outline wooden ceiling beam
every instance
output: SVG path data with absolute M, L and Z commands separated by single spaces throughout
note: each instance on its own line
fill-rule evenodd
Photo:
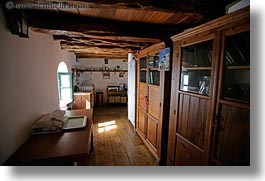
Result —
M 126 54 L 120 54 L 114 55 L 116 54 L 112 55 L 114 54 L 98 54 L 88 53 L 84 54 L 76 53 L 76 55 L 80 58 L 101 58 L 116 59 L 127 59 L 128 55 Z
M 82 39 L 87 40 L 93 39 L 110 41 L 117 42 L 138 43 L 141 44 L 151 44 L 158 43 L 162 40 L 159 39 L 145 38 L 132 37 L 126 36 L 107 36 L 105 35 L 97 36 L 89 34 L 85 34 L 76 32 L 55 31 L 51 30 L 48 30 L 45 32 L 49 32 L 55 35 L 53 35 L 54 40 L 64 40 L 70 38 Z M 43 29 L 39 30 L 41 29 L 36 30 L 35 28 L 35 31 L 40 32 L 38 31 L 43 31 Z
M 150 45 L 150 41 L 149 43 L 145 42 L 130 41 L 130 39 L 128 42 L 129 36 L 128 39 L 120 40 L 105 39 L 100 37 L 96 38 L 92 38 L 79 36 L 80 37 L 74 37 L 63 35 L 53 35 L 53 39 L 56 40 L 71 42 L 73 41 L 87 43 L 91 43 L 91 44 L 95 43 L 112 44 L 119 44 L 138 47 L 145 47 L 149 45 Z M 156 43 L 156 41 L 155 41 L 151 43 Z
M 78 38 L 70 37 L 64 36 L 66 37 L 61 38 L 61 45 L 75 45 L 88 46 L 104 47 L 124 48 L 128 48 L 133 50 L 137 50 L 142 49 L 150 45 L 150 44 L 145 43 L 133 42 L 120 41 L 104 40 L 96 39 L 84 38 L 80 37 Z
M 119 48 L 106 48 L 90 47 L 77 47 L 74 46 L 66 48 L 70 51 L 72 51 L 82 53 L 94 53 L 101 54 L 99 53 L 106 54 L 111 54 L 122 53 L 126 54 L 131 52 L 135 52 L 137 51 L 133 51 L 129 49 Z
M 86 34 L 98 35 L 99 36 L 104 34 L 106 36 L 126 36 L 142 38 L 150 38 L 161 39 L 161 40 L 169 38 L 171 36 L 183 31 L 188 26 L 180 25 L 165 24 L 167 25 L 137 22 L 121 22 L 119 21 L 102 19 L 90 17 L 82 17 L 82 16 L 65 13 L 51 12 L 40 10 L 24 10 L 24 12 L 28 18 L 28 25 L 31 27 L 54 30 L 59 30 L 79 32 Z
M 60 44 L 63 50 L 64 49 L 69 49 L 73 48 L 82 49 L 93 47 L 97 48 L 110 49 L 121 48 L 131 50 L 137 50 L 141 49 L 139 47 L 131 46 L 114 45 L 98 44 L 91 44 L 79 42 L 73 42 L 61 41 Z

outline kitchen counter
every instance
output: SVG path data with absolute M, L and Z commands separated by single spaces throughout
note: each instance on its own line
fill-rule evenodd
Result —
M 93 109 L 94 105 L 94 96 L 95 98 L 94 94 L 95 94 L 94 90 L 89 90 L 91 91 L 74 92 L 74 96 L 73 109 Z

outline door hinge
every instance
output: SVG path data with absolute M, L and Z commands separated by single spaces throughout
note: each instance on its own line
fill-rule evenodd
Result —
M 176 110 L 174 110 L 174 115 L 176 115 Z
M 162 103 L 161 105 L 161 101 L 159 105 L 160 105 L 161 108 Z
M 178 54 L 177 52 L 176 57 L 179 58 L 179 53 Z

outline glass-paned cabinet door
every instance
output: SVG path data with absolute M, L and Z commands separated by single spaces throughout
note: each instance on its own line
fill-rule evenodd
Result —
M 153 55 L 148 57 L 149 75 L 148 77 L 149 77 L 148 83 L 154 85 L 158 85 L 159 87 L 160 83 L 160 71 L 158 71 L 159 57 L 159 55 L 157 54 Z
M 224 55 L 224 63 L 225 65 L 223 87 L 223 98 L 230 100 L 236 100 L 245 102 L 249 102 L 250 96 L 250 31 L 228 36 L 225 36 Z
M 146 64 L 147 66 L 146 57 L 142 57 L 144 58 L 140 58 L 140 82 L 146 83 L 147 68 Z
M 208 96 L 209 94 L 210 89 L 211 73 L 212 62 L 213 46 L 213 40 L 209 40 L 204 42 L 183 47 L 182 46 L 181 53 L 181 79 L 180 90 L 185 91 L 196 93 Z

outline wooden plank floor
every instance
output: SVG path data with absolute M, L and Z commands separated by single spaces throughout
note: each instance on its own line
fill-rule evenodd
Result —
M 149 151 L 136 133 L 131 124 L 128 120 L 127 115 L 127 107 L 123 106 L 114 106 L 116 107 L 104 106 L 106 107 L 95 108 L 94 111 L 94 151 L 89 155 L 88 164 L 92 166 L 156 166 L 159 164 L 155 158 Z

